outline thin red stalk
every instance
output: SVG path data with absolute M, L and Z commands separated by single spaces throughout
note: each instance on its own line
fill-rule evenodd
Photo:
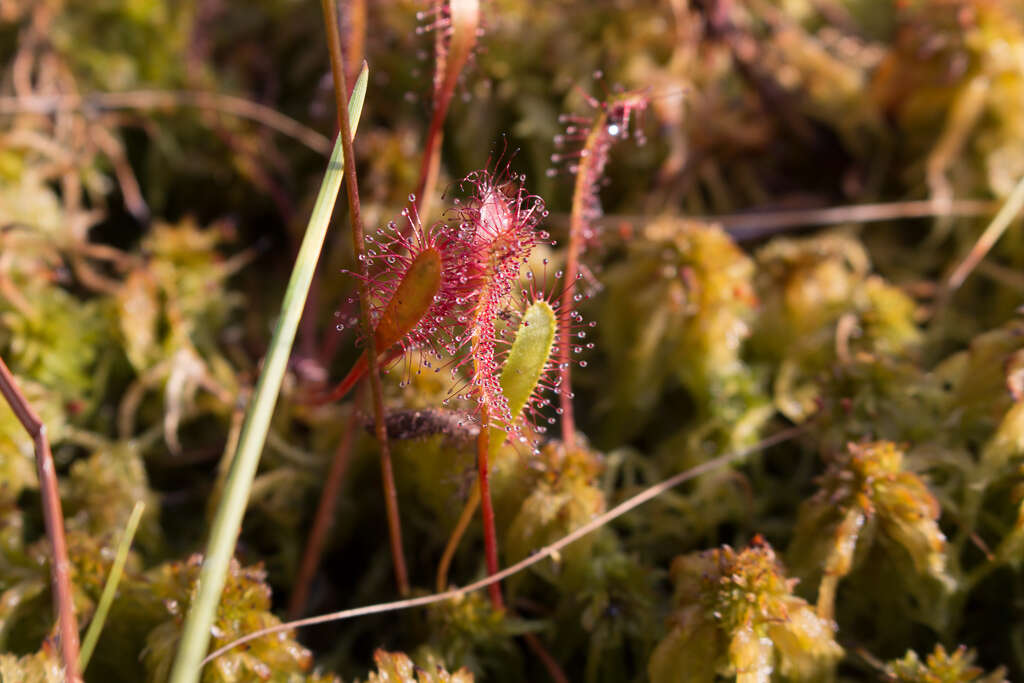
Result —
M 376 344 L 370 317 L 370 297 L 368 287 L 368 260 L 366 256 L 365 236 L 360 211 L 360 205 L 351 129 L 347 114 L 347 85 L 336 12 L 333 0 L 321 0 L 326 25 L 345 166 L 345 180 L 350 211 L 354 252 L 361 275 L 359 293 L 362 324 L 366 341 L 366 353 L 375 419 L 375 432 L 380 449 L 382 478 L 394 571 L 400 594 L 407 595 L 410 589 L 402 544 L 397 492 L 394 482 L 386 426 L 382 387 L 379 374 Z
M 571 323 L 575 302 L 576 282 L 579 276 L 579 263 L 585 237 L 586 204 L 589 185 L 593 182 L 589 166 L 594 158 L 593 153 L 583 158 L 576 175 L 571 211 L 565 272 L 566 286 L 561 295 L 561 310 L 564 314 L 558 334 L 559 360 L 559 396 L 561 412 L 562 439 L 567 451 L 575 448 L 575 425 L 572 399 L 571 376 Z M 606 113 L 601 113 L 593 125 L 583 149 L 588 150 L 594 148 L 595 136 L 602 134 L 606 120 Z
M 472 54 L 476 42 L 480 24 L 480 8 L 478 0 L 449 0 L 434 4 L 441 12 L 442 6 L 449 16 L 450 25 L 435 27 L 435 67 L 432 116 L 426 139 L 416 191 L 416 209 L 421 216 L 428 216 L 430 205 L 440 166 L 440 147 L 443 136 L 443 126 L 461 72 Z
M 337 401 L 345 397 L 367 373 L 368 366 L 365 353 L 357 359 L 346 375 L 329 393 L 313 397 L 309 401 L 315 404 L 323 404 Z M 385 365 L 404 355 L 404 349 L 396 348 L 382 358 Z
M 446 117 L 450 96 L 441 98 L 435 105 L 427 135 L 415 195 L 416 208 L 419 215 L 426 217 L 430 209 L 430 198 L 433 194 L 439 172 L 440 160 L 440 146 L 443 139 L 443 125 Z
M 313 398 L 311 402 L 317 404 L 324 404 L 334 402 L 339 400 L 349 393 L 359 380 L 365 376 L 368 366 L 365 353 L 359 357 L 345 377 L 327 394 L 320 395 Z
M 571 379 L 571 314 L 574 304 L 573 294 L 577 290 L 573 285 L 565 286 L 561 296 L 561 308 L 565 313 L 558 332 L 559 359 L 558 357 L 560 380 L 559 385 L 559 398 L 561 411 L 562 440 L 568 452 L 575 448 L 575 427 L 572 398 Z M 582 229 L 576 225 L 582 221 L 577 205 L 582 203 L 574 198 L 567 257 L 565 269 L 567 283 L 576 283 L 579 270 L 579 260 L 582 244 Z
M 68 556 L 56 473 L 45 426 L 18 388 L 12 374 L 0 357 L 0 391 L 27 433 L 33 438 L 45 526 L 52 552 L 51 573 L 54 607 L 58 621 L 60 649 L 66 680 L 71 683 L 80 683 L 82 679 L 79 670 L 79 639 L 70 579 L 71 565 Z
M 295 619 L 300 616 L 307 602 L 310 585 L 321 558 L 326 538 L 333 524 L 337 501 L 343 480 L 350 461 L 354 434 L 358 426 L 358 412 L 353 405 L 346 430 L 342 435 L 332 459 L 295 583 L 288 610 L 288 619 Z
M 483 405 L 481 411 L 481 428 L 477 440 L 477 460 L 485 551 L 485 558 L 488 576 L 492 576 L 499 571 L 497 541 L 494 514 L 490 493 L 488 469 L 489 437 L 490 433 L 489 424 L 489 413 L 486 405 Z M 500 584 L 494 583 L 488 587 L 493 608 L 500 610 L 504 608 Z
M 522 636 L 527 645 L 534 653 L 542 663 L 552 679 L 556 683 L 570 683 L 568 678 L 558 663 L 535 634 L 531 633 L 527 633 Z

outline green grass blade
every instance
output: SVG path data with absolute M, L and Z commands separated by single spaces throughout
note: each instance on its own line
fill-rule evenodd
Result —
M 341 140 L 338 136 L 285 293 L 281 311 L 247 415 L 220 502 L 213 520 L 196 596 L 185 621 L 181 640 L 169 681 L 173 683 L 194 683 L 199 680 L 203 658 L 209 645 L 210 634 L 249 497 L 250 491 L 299 323 L 342 180 L 344 167 Z M 365 63 L 349 100 L 349 119 L 354 133 L 360 117 L 367 85 L 368 70 Z
M 146 505 L 141 501 L 137 501 L 130 515 L 118 546 L 115 557 L 92 619 L 82 642 L 79 658 L 79 668 L 83 673 L 87 667 L 114 599 L 133 540 Z

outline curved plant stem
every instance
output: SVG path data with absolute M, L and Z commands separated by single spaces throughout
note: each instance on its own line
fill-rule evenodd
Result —
M 343 434 L 333 456 L 300 566 L 288 609 L 288 619 L 297 619 L 305 607 L 311 582 L 320 560 L 327 535 L 332 525 L 337 501 L 343 479 L 349 465 L 354 435 L 357 428 L 358 411 L 352 406 L 346 430 Z
M 737 243 L 762 239 L 801 228 L 809 228 L 852 223 L 873 223 L 927 217 L 975 217 L 995 214 L 999 207 L 999 202 L 985 199 L 956 199 L 945 203 L 934 200 L 917 200 L 846 205 L 797 209 L 752 209 L 738 213 L 698 215 L 692 216 L 693 220 L 719 224 Z M 637 231 L 649 222 L 649 215 L 607 214 L 596 221 L 597 227 L 606 229 L 623 224 Z M 552 213 L 546 222 L 557 227 L 569 225 L 570 215 Z
M 558 387 L 561 416 L 562 440 L 568 452 L 575 449 L 575 426 L 573 408 L 571 382 L 571 330 L 570 326 L 571 316 L 567 313 L 572 311 L 574 305 L 573 296 L 576 288 L 570 284 L 562 292 L 561 310 L 567 312 L 558 332 L 559 370 L 560 379 Z M 571 229 L 566 264 L 566 282 L 575 283 L 579 272 L 580 238 L 576 230 Z M 573 223 L 577 222 L 576 200 L 573 202 Z
M 415 193 L 415 202 L 417 211 L 420 216 L 428 217 L 430 209 L 430 199 L 434 192 L 440 168 L 440 152 L 443 139 L 443 126 L 447 113 L 449 97 L 444 102 L 443 107 L 436 103 L 434 108 L 425 143 L 424 151 L 419 172 L 419 177 Z
M 252 485 L 305 301 L 329 224 L 344 170 L 341 136 L 338 137 L 285 293 L 281 311 L 247 415 L 219 505 L 212 523 L 205 557 L 199 577 L 197 592 L 184 624 L 181 641 L 169 679 L 169 683 L 194 683 L 199 679 L 202 659 L 209 643 L 210 633 Z M 365 96 L 368 71 L 364 67 L 347 108 L 352 127 L 357 126 Z
M 115 596 L 131 546 L 145 507 L 143 501 L 137 501 L 132 510 L 117 548 L 116 554 L 92 619 L 82 642 L 79 660 L 81 670 L 86 670 Z
M 9 115 L 24 112 L 48 114 L 71 111 L 108 110 L 150 110 L 188 107 L 211 110 L 255 122 L 299 142 L 315 152 L 325 155 L 331 152 L 331 142 L 327 137 L 268 106 L 236 96 L 212 92 L 187 91 L 141 90 L 121 92 L 104 92 L 85 94 L 32 95 L 0 97 L 0 115 Z
M 499 572 L 497 541 L 493 508 L 490 494 L 488 468 L 488 460 L 490 439 L 489 414 L 486 404 L 481 408 L 481 426 L 477 441 L 477 458 L 478 476 L 482 513 L 483 531 L 485 547 L 485 558 L 488 576 L 493 576 Z M 488 588 L 492 604 L 495 609 L 500 610 L 504 608 L 500 585 L 494 582 Z
M 996 215 L 979 238 L 968 254 L 950 276 L 947 282 L 947 289 L 951 291 L 958 289 L 970 273 L 992 248 L 1024 206 L 1024 176 L 1018 182 Z
M 371 615 L 425 606 L 464 596 L 468 593 L 488 587 L 558 554 L 563 548 L 682 483 L 741 460 L 752 454 L 792 439 L 804 432 L 804 427 L 792 427 L 766 438 L 747 448 L 724 454 L 687 470 L 678 473 L 646 489 L 594 518 L 558 540 L 540 549 L 494 575 L 465 586 L 430 595 L 354 608 L 280 624 L 255 631 L 211 653 L 203 663 L 208 662 L 238 646 L 264 636 L 303 627 Z
M 54 609 L 57 615 L 61 656 L 66 680 L 70 683 L 81 682 L 79 663 L 79 640 L 70 579 L 71 567 L 68 556 L 56 473 L 45 426 L 16 385 L 14 377 L 4 362 L 0 357 L 0 391 L 21 424 L 34 441 L 37 468 L 46 532 L 52 549 L 51 575 Z
M 447 26 L 435 28 L 435 68 L 432 115 L 425 143 L 415 194 L 416 208 L 420 216 L 428 217 L 431 201 L 439 172 L 443 127 L 460 74 L 470 58 L 477 40 L 480 27 L 480 0 L 443 0 L 433 3 L 438 11 L 438 18 L 443 14 L 447 15 Z
M 480 490 L 478 482 L 474 482 L 468 499 L 447 543 L 438 567 L 436 588 L 438 592 L 445 590 L 448 582 L 448 573 L 454 554 L 472 519 L 480 502 Z
M 320 405 L 337 401 L 343 398 L 365 377 L 368 367 L 366 354 L 364 353 L 357 360 L 343 379 L 327 393 L 311 396 L 308 401 L 316 405 Z M 396 348 L 389 353 L 383 355 L 382 362 L 386 365 L 402 356 L 405 352 L 400 348 Z
M 333 0 L 321 0 L 324 15 L 341 129 L 341 138 L 345 163 L 348 170 L 345 178 L 351 221 L 353 249 L 361 275 L 359 286 L 361 321 L 366 340 L 366 356 L 375 420 L 375 432 L 380 450 L 381 471 L 394 572 L 400 595 L 409 594 L 409 585 L 403 549 L 397 491 L 395 487 L 387 433 L 382 388 L 378 370 L 378 360 L 375 335 L 370 317 L 368 270 L 364 231 L 362 222 L 350 122 L 343 115 L 347 85 L 335 4 Z
M 594 178 L 600 175 L 606 155 L 596 153 L 601 136 L 606 135 L 607 111 L 602 111 L 594 121 L 583 148 L 586 153 L 582 158 L 576 174 L 571 210 L 565 272 L 566 284 L 561 296 L 561 309 L 563 316 L 558 335 L 560 381 L 558 386 L 561 412 L 562 440 L 568 452 L 575 448 L 575 425 L 572 399 L 571 376 L 571 332 L 572 312 L 575 306 L 576 283 L 579 276 L 579 263 L 583 250 L 586 231 L 588 200 L 595 182 Z

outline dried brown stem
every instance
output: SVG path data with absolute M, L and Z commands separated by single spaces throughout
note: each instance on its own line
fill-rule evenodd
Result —
M 310 585 L 320 561 L 327 535 L 332 527 L 337 501 L 345 474 L 350 463 L 354 434 L 358 426 L 358 412 L 353 405 L 346 430 L 342 435 L 332 459 L 298 573 L 288 609 L 288 619 L 297 619 L 304 609 L 308 598 Z
M 126 92 L 56 95 L 34 95 L 0 97 L 0 115 L 11 115 L 21 113 L 53 114 L 72 111 L 127 109 L 139 110 L 190 107 L 213 110 L 255 122 L 296 140 L 311 149 L 325 156 L 331 152 L 331 141 L 318 132 L 268 106 L 239 97 L 212 92 L 143 90 Z
M 978 199 L 963 199 L 950 202 L 939 202 L 931 200 L 916 200 L 803 209 L 765 210 L 728 214 L 692 216 L 694 220 L 719 224 L 737 241 L 741 242 L 765 238 L 777 233 L 795 229 L 849 223 L 865 223 L 942 216 L 973 217 L 994 214 L 999 207 L 998 202 Z M 609 228 L 625 224 L 635 229 L 650 222 L 651 216 L 619 214 L 609 214 L 598 220 L 598 226 Z M 571 222 L 571 217 L 564 214 L 552 214 L 548 219 L 548 225 L 563 226 Z
M 341 6 L 340 27 L 344 42 L 344 54 L 347 72 L 347 83 L 353 84 L 359 73 L 364 57 L 364 51 L 367 23 L 367 0 L 349 0 L 343 3 L 339 1 Z
M 13 375 L 0 357 L 0 391 L 23 427 L 33 440 L 46 530 L 52 551 L 51 573 L 54 607 L 57 616 L 60 647 L 66 681 L 77 683 L 81 681 L 78 662 L 79 656 L 79 639 L 70 579 L 71 567 L 68 556 L 56 473 L 45 426 L 17 387 Z
M 1024 178 L 1021 178 L 995 217 L 979 238 L 965 258 L 950 276 L 947 282 L 947 287 L 950 292 L 959 288 L 970 273 L 982 260 L 996 243 L 1019 213 L 1024 205 Z
M 351 128 L 347 114 L 347 83 L 334 0 L 321 0 L 327 33 L 345 166 L 345 180 L 350 211 L 353 245 L 353 249 L 361 275 L 359 286 L 361 321 L 366 341 L 366 353 L 375 419 L 375 432 L 380 449 L 382 478 L 394 571 L 400 594 L 407 595 L 410 590 L 402 543 L 397 491 L 394 482 L 387 432 L 382 388 L 378 368 L 378 352 L 370 316 L 366 247 L 361 214 Z

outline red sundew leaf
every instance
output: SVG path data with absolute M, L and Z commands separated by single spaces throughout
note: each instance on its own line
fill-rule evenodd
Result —
M 524 177 L 482 170 L 471 174 L 464 179 L 463 186 L 472 188 L 468 200 L 459 203 L 453 213 L 459 219 L 462 238 L 471 248 L 467 262 L 471 267 L 470 287 L 477 287 L 466 330 L 469 353 L 464 362 L 473 362 L 471 391 L 497 425 L 507 425 L 513 422 L 508 400 L 503 394 L 500 381 L 501 363 L 498 356 L 496 319 L 510 301 L 513 288 L 519 280 L 521 268 L 528 258 L 533 247 L 539 240 L 547 239 L 547 233 L 537 230 L 540 220 L 546 215 L 543 200 L 536 196 L 527 194 L 522 184 Z
M 436 248 L 431 247 L 416 254 L 381 314 L 375 333 L 376 348 L 381 349 L 388 349 L 413 330 L 434 303 L 434 298 L 440 289 L 442 273 L 442 256 Z

